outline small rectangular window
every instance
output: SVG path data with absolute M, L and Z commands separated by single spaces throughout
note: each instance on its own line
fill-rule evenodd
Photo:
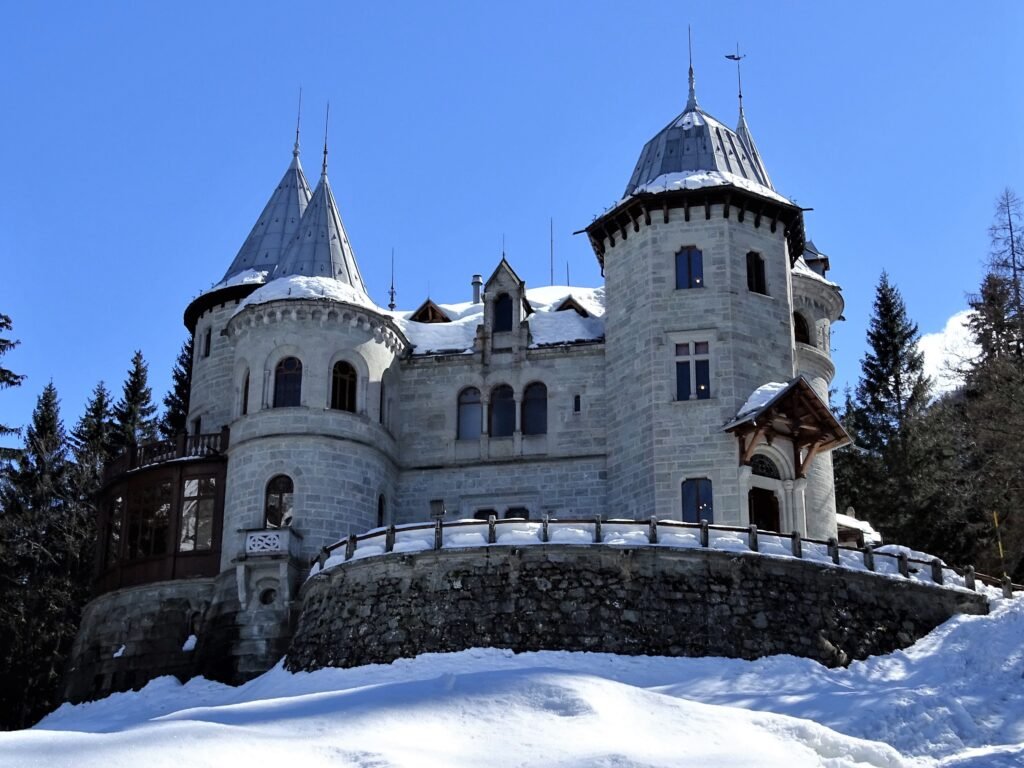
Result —
M 573 409 L 574 413 L 579 413 L 581 410 L 581 397 L 579 394 L 575 394 L 573 401 Z
M 694 246 L 687 246 L 676 253 L 676 289 L 684 289 L 699 288 L 703 286 L 703 267 L 702 252 Z
M 203 346 L 203 357 L 209 357 L 211 352 L 212 336 L 212 329 L 207 328 L 205 332 Z
M 676 399 L 682 401 L 689 400 L 691 395 L 691 388 L 690 365 L 689 361 L 676 361 L 676 380 L 677 386 Z
M 746 259 L 747 263 L 747 280 L 748 290 L 752 292 L 767 295 L 765 268 L 764 259 L 756 252 L 748 252 Z

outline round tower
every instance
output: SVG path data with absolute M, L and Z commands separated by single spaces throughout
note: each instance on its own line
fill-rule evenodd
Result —
M 843 441 L 841 431 L 819 394 L 799 375 L 793 340 L 793 266 L 804 247 L 803 211 L 774 190 L 741 111 L 735 132 L 703 110 L 697 103 L 691 66 L 689 96 L 685 110 L 645 145 L 621 201 L 586 228 L 606 279 L 606 384 L 620 394 L 618 407 L 608 414 L 608 505 L 611 514 L 759 526 L 769 530 L 811 532 L 830 526 L 835 535 L 834 510 L 806 505 L 807 476 L 817 456 Z

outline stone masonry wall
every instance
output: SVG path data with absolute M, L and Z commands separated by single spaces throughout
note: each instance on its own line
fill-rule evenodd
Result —
M 987 614 L 987 598 L 970 592 L 872 574 L 841 570 L 812 562 L 777 559 L 751 553 L 564 545 L 432 551 L 352 561 L 312 578 L 304 587 L 302 614 L 287 657 L 292 671 L 382 663 L 427 652 L 451 652 L 473 647 L 502 647 L 518 652 L 545 649 L 610 652 L 631 655 L 722 656 L 752 659 L 780 652 L 807 657 L 832 667 L 908 645 L 957 612 Z

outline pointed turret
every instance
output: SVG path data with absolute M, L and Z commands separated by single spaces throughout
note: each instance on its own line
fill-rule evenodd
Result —
M 327 174 L 325 153 L 325 160 L 321 177 L 303 216 L 297 232 L 291 241 L 271 277 L 275 279 L 290 276 L 330 277 L 350 286 L 365 296 L 370 301 L 333 195 Z
M 311 192 L 299 159 L 299 143 L 297 134 L 293 152 L 293 158 L 285 173 L 264 209 L 223 278 L 222 282 L 247 270 L 265 271 L 272 273 L 279 264 L 286 248 L 297 232 L 303 215 L 311 198 Z
M 750 163 L 763 180 L 763 184 L 769 188 L 774 189 L 746 121 L 742 101 L 742 94 L 740 97 L 739 116 L 736 134 L 744 144 L 747 151 L 747 155 Z

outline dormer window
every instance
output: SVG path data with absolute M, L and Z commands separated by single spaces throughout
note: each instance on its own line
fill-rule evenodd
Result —
M 500 293 L 494 301 L 494 313 L 493 332 L 507 332 L 513 330 L 513 301 L 511 296 L 507 293 Z
M 416 322 L 425 323 L 447 323 L 452 321 L 439 306 L 428 298 L 410 317 L 409 319 Z

